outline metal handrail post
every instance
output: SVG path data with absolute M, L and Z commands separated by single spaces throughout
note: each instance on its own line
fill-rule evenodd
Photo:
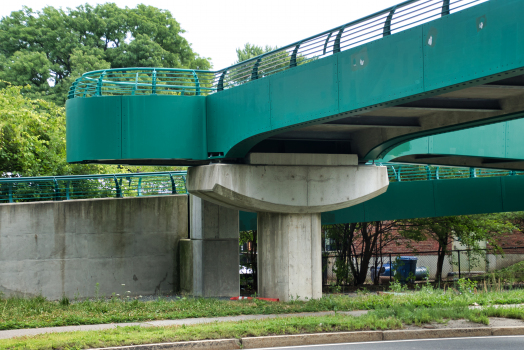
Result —
M 103 83 L 103 79 L 106 73 L 105 69 L 101 74 L 98 80 L 96 88 L 96 96 L 101 96 L 101 88 Z
M 442 10 L 441 12 L 441 16 L 443 17 L 450 14 L 450 0 L 443 0 Z
M 172 174 L 170 172 L 169 174 L 170 178 L 172 187 L 172 194 L 177 194 L 176 188 L 176 184 Z
M 193 76 L 195 80 L 195 87 L 196 95 L 199 96 L 200 96 L 200 86 L 199 79 L 195 71 L 193 71 Z
M 152 73 L 152 94 L 156 95 L 156 89 L 157 77 L 157 73 L 155 68 Z
M 54 201 L 58 201 L 60 200 L 60 196 L 58 183 L 56 179 L 57 178 L 53 178 L 54 188 Z
M 114 175 L 113 174 L 115 184 L 116 186 L 116 198 L 123 198 L 122 193 L 121 187 L 118 181 L 116 176 Z
M 13 203 L 14 202 L 13 199 L 13 183 L 9 183 L 8 188 L 8 195 L 9 203 Z
M 395 5 L 388 15 L 384 25 L 383 33 L 383 37 L 391 35 L 391 23 L 392 19 L 397 7 Z

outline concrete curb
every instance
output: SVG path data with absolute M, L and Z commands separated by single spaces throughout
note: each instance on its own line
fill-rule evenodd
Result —
M 332 344 L 341 343 L 351 343 L 375 341 L 405 340 L 418 339 L 470 337 L 500 336 L 517 335 L 524 335 L 524 327 L 488 327 L 466 328 L 410 330 L 365 331 L 287 335 L 277 336 L 247 337 L 239 339 L 230 339 L 195 341 L 126 346 L 106 348 L 90 349 L 91 350 L 157 350 L 180 349 L 241 349 L 250 349 L 308 345 Z

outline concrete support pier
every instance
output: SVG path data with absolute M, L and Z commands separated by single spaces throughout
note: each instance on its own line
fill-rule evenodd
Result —
M 278 298 L 283 301 L 297 298 L 301 300 L 313 299 L 322 297 L 321 246 L 321 214 L 292 214 L 258 213 L 258 266 L 260 266 L 258 276 L 258 292 L 261 297 Z
M 181 288 L 183 292 L 196 296 L 209 297 L 228 297 L 239 296 L 240 291 L 239 268 L 239 211 L 214 204 L 190 195 L 190 239 L 181 241 L 180 246 L 181 268 Z
M 361 203 L 386 192 L 389 184 L 386 167 L 370 165 L 359 165 L 357 155 L 343 154 L 282 154 L 252 153 L 246 159 L 246 164 L 215 164 L 189 168 L 187 187 L 189 192 L 212 203 L 238 210 L 253 211 L 258 213 L 258 288 L 261 296 L 286 300 L 293 298 L 308 299 L 321 297 L 321 228 L 320 213 L 345 208 Z M 226 254 L 225 249 L 220 255 Z

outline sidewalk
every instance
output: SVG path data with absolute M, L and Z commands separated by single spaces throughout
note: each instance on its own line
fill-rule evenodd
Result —
M 179 325 L 188 325 L 206 323 L 234 321 L 254 320 L 281 317 L 321 316 L 334 314 L 333 310 L 328 312 L 295 313 L 289 314 L 250 315 L 231 316 L 208 318 L 192 318 L 172 320 L 159 320 L 143 322 L 123 323 L 100 324 L 94 325 L 65 326 L 59 327 L 51 327 L 27 329 L 6 330 L 0 331 L 0 339 L 5 339 L 23 336 L 34 335 L 46 333 L 68 332 L 77 331 L 90 331 L 110 329 L 128 326 L 155 327 L 159 327 Z M 368 311 L 340 311 L 336 314 L 359 316 L 366 314 Z
M 509 319 L 492 317 L 489 326 L 464 320 L 450 320 L 446 323 L 432 323 L 419 326 L 406 325 L 403 329 L 397 330 L 358 331 L 270 336 L 254 337 L 245 337 L 238 339 L 226 339 L 191 341 L 185 341 L 173 343 L 165 343 L 123 346 L 108 348 L 104 350 L 156 350 L 199 349 L 205 350 L 254 349 L 278 347 L 346 343 L 370 342 L 415 339 L 501 336 L 516 335 L 520 336 L 524 335 L 524 321 L 519 319 Z M 143 322 L 73 326 L 10 330 L 0 331 L 0 340 L 9 338 L 47 333 L 81 331 L 94 331 L 128 326 L 155 327 L 234 321 L 253 320 L 282 317 L 293 317 L 334 315 L 334 312 L 311 312 L 305 313 L 258 315 L 246 315 L 225 317 L 203 318 L 194 318 L 174 320 L 163 320 Z M 365 315 L 367 311 L 340 311 L 336 314 L 358 316 Z M 497 307 L 522 306 L 520 305 L 501 305 Z M 476 305 L 470 308 L 478 308 Z

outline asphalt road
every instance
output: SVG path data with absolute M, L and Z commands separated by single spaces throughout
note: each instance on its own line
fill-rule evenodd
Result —
M 353 350 L 417 350 L 421 349 L 426 350 L 494 350 L 498 349 L 509 350 L 524 350 L 524 336 L 493 336 L 491 337 L 450 338 L 439 339 L 417 340 L 387 341 L 358 343 L 352 343 L 325 345 L 300 346 L 292 347 L 270 348 L 273 350 L 282 349 L 291 350 L 295 349 L 300 350 L 308 349 L 315 350 L 344 350 L 348 349 Z

